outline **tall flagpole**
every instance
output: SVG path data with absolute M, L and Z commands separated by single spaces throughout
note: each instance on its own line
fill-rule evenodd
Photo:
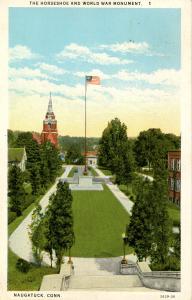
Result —
M 87 84 L 86 75 L 85 77 L 85 139 L 84 144 L 85 160 L 85 165 L 84 174 L 87 175 L 87 139 L 86 141 L 87 136 L 86 138 L 87 132 L 87 120 L 86 116 L 87 118 L 86 114 L 87 116 L 86 107 L 86 98 L 87 88 Z

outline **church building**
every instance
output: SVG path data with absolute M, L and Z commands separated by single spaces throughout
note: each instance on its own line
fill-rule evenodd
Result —
M 50 98 L 49 100 L 47 112 L 44 120 L 43 121 L 43 129 L 41 135 L 41 143 L 44 143 L 45 141 L 49 141 L 57 147 L 58 145 L 58 136 L 57 125 L 57 121 L 55 118 L 54 111 L 53 113 L 52 101 L 51 92 L 50 94 Z

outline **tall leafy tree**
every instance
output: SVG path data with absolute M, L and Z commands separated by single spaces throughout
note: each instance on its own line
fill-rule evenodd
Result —
M 52 245 L 57 257 L 57 263 L 58 267 L 60 267 L 65 250 L 70 250 L 74 242 L 73 220 L 72 209 L 72 195 L 68 183 L 59 182 L 57 186 L 57 190 L 55 196 L 51 198 L 50 207 L 49 205 L 50 215 L 49 222 L 52 229 Z
M 168 213 L 167 208 L 168 196 L 167 175 L 168 177 L 165 161 L 161 160 L 157 161 L 156 160 L 154 178 L 152 189 L 151 198 L 156 208 L 154 222 L 155 227 L 154 230 L 155 231 L 153 245 L 153 249 L 151 253 L 151 259 L 152 263 L 157 264 L 165 265 L 167 261 L 172 234 L 172 225 Z
M 121 122 L 117 117 L 110 122 L 103 132 L 99 145 L 99 154 L 98 161 L 100 165 L 109 169 L 116 175 L 116 183 L 123 183 L 126 179 L 130 179 L 132 175 L 131 174 L 133 171 L 133 157 L 131 153 L 132 150 L 128 141 L 127 132 L 127 128 L 125 124 Z
M 41 159 L 40 155 L 40 151 L 38 143 L 34 140 L 33 141 L 32 133 L 30 132 L 22 132 L 18 134 L 18 137 L 16 141 L 16 146 L 19 147 L 25 147 L 27 156 L 27 163 L 26 167 L 30 174 L 29 179 L 30 177 L 30 182 L 32 186 L 32 190 L 33 194 L 37 194 L 39 191 L 41 186 L 40 175 L 40 163 Z
M 40 265 L 41 265 L 42 257 L 42 251 L 44 250 L 45 246 L 45 236 L 44 232 L 45 228 L 43 222 L 43 214 L 41 211 L 42 207 L 38 204 L 33 211 L 32 216 L 32 221 L 29 227 L 29 236 L 32 242 L 32 247 L 33 253 L 37 263 Z
M 54 236 L 51 225 L 51 213 L 50 206 L 56 195 L 52 194 L 49 200 L 50 203 L 49 204 L 47 210 L 46 210 L 43 218 L 44 236 L 45 241 L 44 246 L 44 250 L 49 253 L 50 258 L 51 262 L 51 266 L 52 268 L 53 256 L 53 236 Z
M 15 142 L 17 138 L 17 133 L 9 129 L 8 130 L 8 146 L 10 147 L 14 147 L 15 146 Z
M 167 157 L 167 152 L 170 150 L 179 149 L 180 147 L 180 137 L 178 137 L 172 134 L 166 134 L 162 133 L 160 129 L 156 128 L 151 128 L 147 130 L 140 132 L 140 133 L 134 144 L 134 151 L 137 163 L 140 167 L 148 165 L 150 167 L 148 168 L 154 167 L 155 164 L 157 160 L 166 159 Z
M 45 180 L 47 182 L 53 182 L 55 179 L 58 173 L 61 168 L 61 160 L 59 156 L 59 152 L 57 148 L 49 141 L 46 141 L 41 147 L 41 174 L 42 180 L 45 176 L 46 177 Z
M 151 195 L 150 197 L 152 183 L 146 179 L 141 181 L 138 189 L 135 203 L 133 207 L 129 225 L 127 231 L 128 241 L 129 245 L 133 247 L 137 255 L 139 260 L 146 259 L 150 255 L 152 247 L 153 239 L 153 231 L 154 227 L 153 223 L 154 215 L 153 204 L 151 201 Z
M 68 149 L 67 152 L 66 158 L 66 162 L 69 164 L 81 164 L 83 163 L 83 159 L 84 159 L 81 153 L 81 149 L 80 145 L 76 144 L 71 144 Z
M 8 194 L 10 198 L 10 210 L 16 212 L 17 216 L 21 215 L 22 213 L 22 203 L 24 202 L 25 198 L 25 192 L 23 186 L 23 177 L 22 172 L 18 166 L 14 165 L 9 169 L 8 180 L 8 190 L 9 190 Z
M 132 246 L 140 259 L 150 256 L 152 264 L 158 266 L 162 269 L 167 263 L 172 234 L 171 225 L 167 209 L 167 203 L 168 199 L 167 194 L 167 174 L 165 166 L 165 161 L 160 160 L 156 162 L 154 170 L 155 170 L 154 178 L 153 182 L 143 181 L 139 186 L 135 204 L 134 205 L 128 231 L 129 244 Z
M 41 186 L 40 169 L 39 165 L 37 165 L 33 164 L 32 166 L 31 164 L 30 173 L 30 181 L 32 189 L 32 194 L 37 195 L 39 193 Z

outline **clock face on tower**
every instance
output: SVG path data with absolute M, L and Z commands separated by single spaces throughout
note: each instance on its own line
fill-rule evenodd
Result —
M 43 130 L 41 136 L 42 142 L 49 141 L 56 146 L 58 145 L 57 136 L 58 136 L 57 127 L 57 122 L 55 119 L 55 117 L 52 106 L 52 99 L 50 94 L 49 104 L 48 102 L 48 107 L 45 118 L 43 122 Z

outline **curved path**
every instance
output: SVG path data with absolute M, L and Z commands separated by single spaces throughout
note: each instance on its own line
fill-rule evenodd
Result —
M 32 211 L 31 211 L 28 216 L 24 219 L 16 229 L 11 235 L 9 239 L 9 246 L 14 253 L 20 257 L 30 262 L 34 262 L 34 260 L 32 252 L 32 245 L 28 234 L 29 226 L 31 223 Z M 39 204 L 42 206 L 42 209 L 44 212 L 49 202 L 49 198 L 56 190 L 58 179 L 57 179 L 55 183 L 49 190 L 42 198 Z M 71 170 L 72 166 L 66 166 L 65 170 L 61 177 L 58 178 L 66 178 Z M 45 256 L 45 263 L 49 263 L 49 258 Z
M 103 258 L 86 258 L 74 257 L 73 260 L 75 267 L 75 273 L 78 275 L 96 275 L 119 274 L 119 263 L 122 257 Z M 28 234 L 29 226 L 31 223 L 32 212 L 30 212 L 28 216 L 25 218 L 11 235 L 9 239 L 9 246 L 14 253 L 20 257 L 30 262 L 35 262 L 32 251 L 32 245 Z M 127 196 L 126 196 L 120 191 L 116 185 L 109 183 L 107 185 L 111 191 L 123 206 L 127 210 L 130 215 L 133 204 L 133 202 L 129 200 Z M 50 189 L 43 197 L 40 202 L 43 212 L 47 206 L 49 201 L 49 197 L 55 192 L 58 180 L 57 180 L 53 186 Z M 59 178 L 67 178 L 68 175 L 73 166 L 70 165 L 66 167 L 64 174 Z M 50 261 L 49 257 L 46 252 L 43 256 L 43 264 L 50 265 Z M 133 254 L 127 256 L 129 260 L 135 262 L 138 258 Z M 98 168 L 96 170 L 100 177 L 106 177 Z

